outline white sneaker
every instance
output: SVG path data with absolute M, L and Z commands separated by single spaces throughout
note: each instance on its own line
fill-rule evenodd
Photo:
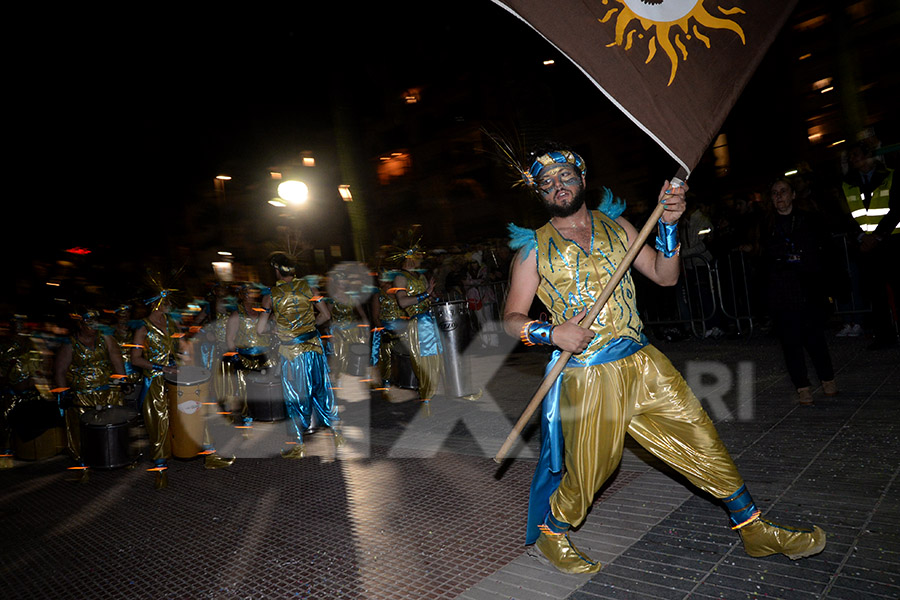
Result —
M 725 336 L 725 332 L 718 327 L 714 327 L 708 330 L 707 330 L 704 337 L 707 338 L 719 339 Z
M 850 323 L 844 325 L 842 329 L 835 336 L 842 337 L 859 337 L 863 332 L 861 324 L 848 324 Z

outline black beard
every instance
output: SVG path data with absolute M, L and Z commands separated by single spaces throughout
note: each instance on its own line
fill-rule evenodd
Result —
M 559 205 L 548 202 L 541 196 L 541 200 L 545 207 L 552 217 L 564 218 L 572 215 L 578 211 L 584 204 L 584 191 L 582 187 L 577 193 L 575 193 L 571 201 L 568 205 Z

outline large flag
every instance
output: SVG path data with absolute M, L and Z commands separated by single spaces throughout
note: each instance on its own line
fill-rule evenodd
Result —
M 570 59 L 616 105 L 680 164 L 689 175 L 713 139 L 744 87 L 796 4 L 793 0 L 493 0 L 527 23 Z

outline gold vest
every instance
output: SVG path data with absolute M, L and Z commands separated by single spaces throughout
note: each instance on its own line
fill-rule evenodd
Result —
M 538 297 L 551 314 L 551 322 L 558 325 L 584 311 L 589 311 L 627 252 L 627 235 L 622 227 L 599 211 L 591 211 L 592 235 L 591 247 L 587 250 L 565 237 L 549 222 L 536 231 L 537 249 L 537 265 L 540 281 L 537 292 Z M 636 307 L 634 284 L 630 272 L 624 276 L 590 328 L 596 335 L 586 350 L 575 357 L 586 361 L 604 345 L 615 338 L 628 338 L 641 343 L 643 326 Z

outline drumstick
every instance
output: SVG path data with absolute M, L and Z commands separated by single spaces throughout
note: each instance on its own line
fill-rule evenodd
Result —
M 579 323 L 579 327 L 588 328 L 593 323 L 638 254 L 652 231 L 657 227 L 657 223 L 663 213 L 665 206 L 664 202 L 659 202 L 642 228 L 635 242 L 631 245 L 622 261 L 614 272 L 586 317 Z M 493 460 L 498 463 L 502 462 L 533 414 L 537 409 L 563 369 L 573 353 L 569 351 L 563 351 L 554 365 L 545 377 Z M 673 178 L 672 185 L 680 185 L 680 179 Z

